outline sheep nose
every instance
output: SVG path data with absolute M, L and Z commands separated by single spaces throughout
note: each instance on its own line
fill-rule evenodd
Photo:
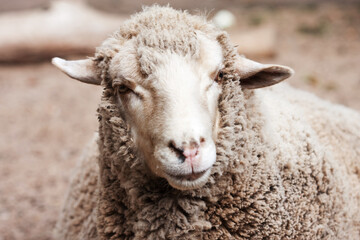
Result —
M 192 141 L 188 143 L 183 143 L 181 147 L 178 147 L 174 141 L 170 141 L 169 146 L 169 148 L 173 150 L 177 155 L 181 163 L 188 161 L 193 162 L 199 154 L 200 146 L 197 142 L 193 141 Z M 203 140 L 200 141 L 203 142 Z

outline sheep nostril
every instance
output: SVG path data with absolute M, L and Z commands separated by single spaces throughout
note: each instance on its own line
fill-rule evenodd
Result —
M 184 149 L 182 148 L 177 147 L 174 141 L 173 140 L 169 142 L 169 145 L 168 145 L 171 150 L 174 151 L 177 156 L 181 162 L 181 163 L 185 162 L 186 158 L 186 156 L 184 154 Z

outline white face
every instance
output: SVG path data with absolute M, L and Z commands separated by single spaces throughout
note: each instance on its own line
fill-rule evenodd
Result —
M 131 41 L 127 42 L 113 59 L 110 66 L 110 70 L 118 96 L 119 106 L 131 126 L 133 137 L 138 148 L 151 172 L 156 175 L 164 178 L 174 187 L 181 190 L 197 188 L 205 184 L 216 159 L 216 151 L 215 144 L 218 121 L 218 99 L 221 92 L 221 87 L 217 81 L 219 71 L 222 66 L 223 59 L 221 46 L 216 41 L 210 40 L 204 36 L 200 36 L 201 49 L 200 56 L 196 59 L 192 56 L 181 56 L 170 52 L 154 53 L 156 59 L 156 66 L 146 78 L 139 74 L 139 61 L 136 57 L 136 49 Z

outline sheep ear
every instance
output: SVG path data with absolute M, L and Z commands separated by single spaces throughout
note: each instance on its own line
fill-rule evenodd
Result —
M 278 83 L 286 79 L 294 74 L 294 71 L 290 68 L 285 66 L 270 64 L 263 64 L 247 59 L 243 57 L 240 57 L 236 64 L 237 71 L 240 77 L 240 84 L 243 89 L 254 89 L 261 88 L 273 85 Z
M 86 83 L 91 84 L 100 85 L 101 81 L 98 77 L 96 73 L 96 70 L 94 61 L 90 59 L 81 60 L 69 61 L 59 58 L 56 57 L 52 59 L 52 64 L 53 64 L 63 72 L 72 78 L 80 81 Z

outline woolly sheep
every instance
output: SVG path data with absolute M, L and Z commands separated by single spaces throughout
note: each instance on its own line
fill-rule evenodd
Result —
M 123 24 L 118 32 L 104 42 L 97 50 L 94 58 L 69 62 L 55 57 L 53 63 L 71 77 L 87 83 L 98 84 L 105 87 L 98 110 L 99 130 L 78 168 L 71 185 L 66 202 L 56 227 L 57 239 L 360 239 L 360 114 L 344 107 L 330 104 L 315 97 L 282 84 L 270 88 L 260 89 L 280 82 L 292 74 L 292 69 L 283 66 L 260 64 L 239 56 L 229 41 L 226 33 L 217 29 L 203 17 L 195 16 L 167 7 L 153 6 L 145 9 Z

